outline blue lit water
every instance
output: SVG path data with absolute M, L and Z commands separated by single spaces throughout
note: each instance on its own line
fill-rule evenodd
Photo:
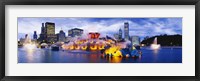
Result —
M 101 57 L 101 54 L 97 52 L 78 51 L 61 51 L 63 50 L 57 51 L 52 51 L 49 49 L 39 49 L 37 48 L 33 50 L 26 50 L 22 48 L 18 48 L 18 63 L 182 63 L 182 48 L 180 47 L 165 47 L 158 50 L 150 50 L 149 47 L 143 47 L 142 49 L 141 47 L 142 55 L 142 56 L 138 58 L 123 58 L 119 57 L 105 58 Z

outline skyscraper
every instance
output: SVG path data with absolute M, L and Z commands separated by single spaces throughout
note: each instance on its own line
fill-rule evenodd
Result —
M 34 30 L 33 39 L 37 39 L 37 32 L 35 31 Z
M 45 25 L 45 30 L 46 38 L 47 42 L 52 43 L 56 42 L 57 38 L 56 40 L 57 37 L 55 33 L 55 23 L 50 22 L 46 22 Z
M 43 42 L 46 41 L 46 34 L 45 30 L 46 30 L 43 22 L 42 24 L 41 31 L 39 39 L 39 41 Z
M 65 37 L 65 32 L 62 30 L 60 30 L 58 37 L 58 41 L 63 42 L 65 42 L 66 36 Z
M 122 31 L 120 27 L 119 32 L 119 38 L 121 41 L 122 37 Z
M 124 24 L 124 36 L 125 40 L 129 40 L 129 24 L 130 23 L 126 22 Z
M 119 34 L 117 33 L 115 34 L 114 35 L 115 39 L 118 40 L 119 38 Z
M 55 23 L 50 22 L 46 22 L 45 24 L 46 30 L 46 34 L 48 35 L 55 34 Z
M 139 36 L 131 36 L 131 41 L 132 45 L 140 45 L 140 40 Z
M 46 33 L 45 32 L 44 22 L 43 24 L 42 22 L 41 33 L 42 34 Z

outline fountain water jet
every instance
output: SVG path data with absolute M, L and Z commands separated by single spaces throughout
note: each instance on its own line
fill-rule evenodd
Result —
M 156 36 L 153 42 L 153 44 L 151 44 L 150 48 L 154 50 L 156 50 L 160 48 L 160 44 L 157 44 L 157 38 Z
M 23 47 L 26 49 L 35 49 L 36 47 L 37 46 L 33 43 L 32 43 L 30 38 L 27 33 L 25 36 L 24 44 L 23 42 Z

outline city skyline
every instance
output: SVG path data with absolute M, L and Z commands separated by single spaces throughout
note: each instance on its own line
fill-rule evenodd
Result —
M 182 18 L 18 18 L 18 38 L 21 34 L 22 36 L 18 42 L 18 63 L 182 63 Z M 124 60 L 125 57 L 128 60 Z
M 42 23 L 48 22 L 52 22 L 55 23 L 55 33 L 60 33 L 58 32 L 62 29 L 65 33 L 67 36 L 68 34 L 68 30 L 75 28 L 79 28 L 84 30 L 84 33 L 93 32 L 98 32 L 103 33 L 103 34 L 112 36 L 119 31 L 120 27 L 123 31 L 124 29 L 124 22 L 128 22 L 129 24 L 129 34 L 130 36 L 135 35 L 140 37 L 143 38 L 146 36 L 153 36 L 163 34 L 173 35 L 176 34 L 182 34 L 182 18 L 20 18 L 22 17 L 18 18 L 18 39 L 23 38 L 25 34 L 30 34 L 31 38 L 33 34 L 36 30 L 38 37 L 41 31 Z M 28 28 L 29 30 L 26 29 Z

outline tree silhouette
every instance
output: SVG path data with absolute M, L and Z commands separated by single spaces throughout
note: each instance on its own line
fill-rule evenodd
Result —
M 178 35 L 169 35 L 165 34 L 163 35 L 155 36 L 145 39 L 140 43 L 142 44 L 146 44 L 144 45 L 150 46 L 153 42 L 154 38 L 157 37 L 157 43 L 161 45 L 162 46 L 182 46 L 182 35 L 176 34 Z

